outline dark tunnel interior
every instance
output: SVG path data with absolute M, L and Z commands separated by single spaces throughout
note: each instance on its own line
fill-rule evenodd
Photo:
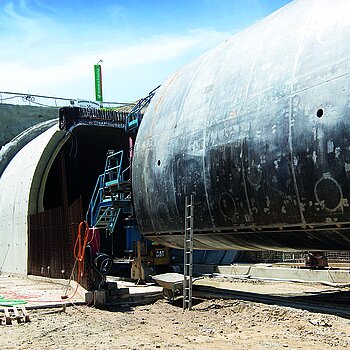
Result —
M 80 197 L 82 198 L 84 217 L 88 208 L 91 196 L 95 187 L 98 176 L 103 173 L 105 165 L 107 151 L 111 150 L 118 151 L 123 150 L 123 168 L 129 166 L 128 154 L 129 150 L 129 142 L 128 137 L 122 129 L 105 127 L 87 126 L 80 126 L 73 129 L 72 135 L 62 148 L 53 163 L 49 172 L 45 189 L 43 202 L 45 211 L 63 206 L 64 199 L 66 196 L 69 206 Z M 101 250 L 105 253 L 120 257 L 123 253 L 123 224 L 117 224 L 112 236 L 105 232 L 101 231 Z M 122 216 L 120 221 L 124 221 Z

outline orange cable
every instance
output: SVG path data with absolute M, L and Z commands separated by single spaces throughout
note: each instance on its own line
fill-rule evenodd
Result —
M 87 244 L 91 242 L 94 238 L 95 233 L 93 229 L 93 234 L 91 239 L 92 240 L 88 241 L 89 235 L 89 227 L 86 221 L 83 221 L 79 223 L 77 237 L 74 247 L 74 251 L 73 251 L 76 262 L 78 265 L 76 287 L 74 292 L 73 295 L 67 299 L 71 299 L 76 295 L 81 277 L 83 276 L 84 270 L 84 264 L 85 252 Z M 83 226 L 86 227 L 84 231 L 82 230 Z

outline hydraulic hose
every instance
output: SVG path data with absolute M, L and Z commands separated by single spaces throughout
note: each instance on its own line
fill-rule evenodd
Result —
M 16 299 L 5 299 L 1 298 L 0 302 L 0 306 L 11 307 L 17 306 L 20 305 L 27 304 L 27 301 Z

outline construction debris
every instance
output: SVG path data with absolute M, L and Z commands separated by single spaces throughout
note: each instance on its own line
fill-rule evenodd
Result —
M 12 321 L 16 320 L 18 324 L 30 322 L 30 318 L 28 313 L 24 305 L 20 305 L 19 307 L 14 306 L 10 307 L 6 307 L 3 309 L 4 315 L 5 316 L 0 317 L 0 324 L 1 326 L 4 322 L 4 325 L 12 325 Z

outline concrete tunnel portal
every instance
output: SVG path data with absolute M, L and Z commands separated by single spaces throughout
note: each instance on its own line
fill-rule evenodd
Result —
M 5 234 L 0 241 L 0 271 L 24 274 L 32 274 L 60 278 L 68 278 L 73 264 L 73 249 L 78 225 L 85 217 L 98 176 L 104 171 L 107 150 L 123 151 L 125 167 L 129 166 L 128 153 L 129 143 L 128 136 L 122 128 L 78 124 L 67 132 L 59 130 L 56 123 L 37 135 L 29 129 L 27 143 L 15 143 L 11 150 L 11 157 L 6 156 L 6 148 L 2 153 L 3 159 L 9 159 L 0 178 L 0 230 L 12 234 Z M 117 257 L 122 256 L 125 236 L 123 224 L 117 225 L 114 234 L 101 233 L 101 251 Z M 121 216 L 121 221 L 125 218 Z

